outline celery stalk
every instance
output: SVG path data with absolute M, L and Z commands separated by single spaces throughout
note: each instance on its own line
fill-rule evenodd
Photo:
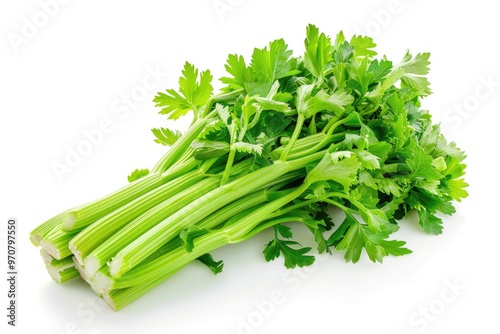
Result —
M 55 226 L 61 226 L 62 223 L 66 215 L 66 211 L 65 211 L 49 219 L 45 222 L 34 229 L 30 233 L 30 239 L 34 246 L 40 246 L 40 242 L 53 230 Z
M 63 283 L 79 276 L 80 276 L 78 271 L 75 267 L 75 265 L 71 257 L 68 257 L 64 259 L 47 265 L 46 268 L 51 277 L 58 283 Z
M 177 194 L 136 218 L 115 234 L 110 237 L 103 242 L 94 243 L 92 239 L 95 235 L 93 232 L 86 234 L 86 230 L 80 234 L 85 236 L 81 238 L 77 237 L 80 240 L 84 239 L 88 243 L 76 243 L 72 240 L 72 246 L 78 250 L 79 255 L 84 257 L 84 266 L 88 276 L 92 277 L 95 273 L 101 267 L 117 253 L 138 237 L 152 228 L 160 221 L 181 210 L 186 206 L 186 202 L 194 201 L 202 194 L 204 194 L 214 189 L 220 184 L 220 177 L 212 177 L 205 179 Z M 99 246 L 94 248 L 95 244 Z M 92 252 L 88 253 L 89 249 Z
M 320 151 L 307 157 L 285 162 L 279 161 L 272 165 L 258 170 L 239 178 L 235 181 L 219 187 L 207 194 L 201 196 L 189 204 L 182 210 L 175 213 L 158 224 L 122 249 L 113 259 L 110 264 L 110 274 L 114 277 L 119 277 L 123 274 L 137 265 L 150 254 L 177 235 L 187 226 L 195 224 L 217 210 L 233 201 L 246 195 L 265 185 L 275 179 L 289 172 L 297 170 L 305 167 L 309 164 L 319 161 L 324 155 L 325 151 Z
M 48 253 L 57 260 L 61 260 L 68 257 L 72 255 L 68 245 L 71 239 L 81 231 L 81 229 L 69 232 L 62 231 L 60 225 L 53 228 L 40 243 L 41 247 Z
M 161 185 L 165 181 L 161 174 L 150 174 L 135 181 L 117 191 L 91 203 L 69 211 L 68 212 L 64 220 L 62 228 L 66 231 L 71 231 L 88 226 L 96 220 L 122 206 L 136 198 Z
M 83 259 L 95 248 L 123 227 L 145 212 L 161 203 L 166 201 L 186 188 L 193 186 L 203 179 L 203 175 L 197 171 L 193 171 L 182 176 L 177 179 L 170 181 L 128 203 L 98 220 L 86 228 L 80 233 L 75 236 L 69 243 L 69 247 L 79 262 L 83 264 Z
M 220 182 L 220 176 L 212 175 L 205 178 L 189 188 L 182 191 L 176 191 L 177 193 L 169 199 L 155 206 L 130 222 L 119 231 L 106 240 L 102 240 L 97 232 L 94 231 L 92 226 L 81 233 L 71 241 L 71 247 L 77 258 L 82 257 L 88 276 L 92 277 L 98 269 L 129 243 L 141 236 L 141 235 L 164 219 L 182 209 L 186 206 L 186 202 L 193 201 L 202 195 L 216 188 Z M 233 174 L 241 174 L 246 173 L 253 163 L 251 159 L 238 163 L 233 169 Z
M 308 188 L 308 184 L 306 183 L 290 191 L 286 194 L 273 201 L 254 210 L 247 211 L 238 219 L 227 227 L 217 230 L 212 231 L 195 239 L 193 251 L 188 253 L 184 247 L 180 247 L 133 269 L 119 278 L 106 277 L 101 284 L 108 284 L 109 291 L 104 294 L 104 298 L 114 310 L 119 310 L 145 293 L 158 285 L 198 257 L 213 250 L 228 244 L 239 242 L 246 240 L 244 236 L 246 233 L 250 232 L 261 223 L 266 220 L 269 215 L 283 206 L 292 201 L 299 196 Z M 268 226 L 282 222 L 284 218 L 282 217 L 271 222 Z M 286 217 L 285 220 L 293 219 L 295 217 Z

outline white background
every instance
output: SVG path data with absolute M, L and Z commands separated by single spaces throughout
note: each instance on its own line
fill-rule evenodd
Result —
M 497 208 L 498 114 L 500 79 L 498 35 L 500 22 L 494 2 L 484 0 L 444 2 L 419 0 L 409 1 L 265 1 L 261 0 L 147 1 L 69 1 L 59 6 L 45 23 L 40 1 L 2 1 L 0 8 L 0 140 L 1 154 L 0 169 L 1 269 L 5 271 L 5 225 L 10 215 L 19 219 L 19 293 L 18 328 L 5 325 L 6 286 L 3 278 L 1 287 L 2 325 L 8 332 L 39 333 L 295 333 L 316 331 L 346 333 L 373 333 L 394 334 L 470 332 L 499 333 L 498 317 L 500 296 L 498 262 L 499 217 L 491 209 Z M 445 233 L 437 237 L 423 234 L 413 218 L 403 222 L 397 237 L 406 241 L 414 253 L 406 257 L 388 259 L 380 266 L 364 259 L 355 265 L 344 263 L 341 252 L 321 259 L 308 271 L 287 271 L 280 260 L 267 264 L 260 253 L 270 234 L 265 233 L 245 243 L 218 250 L 214 255 L 225 260 L 224 272 L 216 277 L 194 263 L 159 287 L 116 314 L 106 307 L 91 307 L 96 298 L 82 282 L 76 280 L 61 286 L 49 279 L 37 251 L 28 241 L 29 231 L 50 216 L 75 205 L 99 197 L 126 184 L 126 176 L 135 168 L 150 168 L 166 149 L 153 142 L 150 128 L 168 125 L 166 119 L 158 114 L 151 101 L 157 91 L 174 86 L 186 59 L 202 69 L 211 69 L 215 77 L 220 77 L 228 52 L 249 56 L 254 47 L 262 47 L 272 39 L 284 37 L 297 56 L 302 53 L 306 24 L 314 23 L 332 37 L 341 29 L 348 36 L 359 32 L 375 37 L 378 52 L 397 62 L 408 47 L 413 53 L 431 51 L 431 81 L 433 93 L 423 104 L 441 124 L 446 135 L 467 151 L 469 198 L 457 205 L 458 213 L 445 219 Z M 105 118 L 112 122 L 112 128 L 86 157 L 59 180 L 52 167 L 55 162 L 64 163 L 69 149 L 74 149 L 86 139 L 84 132 L 96 129 Z M 123 97 L 138 92 L 150 68 L 169 73 L 158 77 L 157 85 L 125 111 Z M 281 293 L 278 302 L 269 307 L 269 299 Z M 28 22 L 40 25 L 29 35 Z M 174 126 L 184 129 L 181 121 Z M 264 312 L 256 305 L 266 305 Z

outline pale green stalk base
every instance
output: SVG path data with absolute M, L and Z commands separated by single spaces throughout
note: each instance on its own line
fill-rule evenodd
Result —
M 217 188 L 220 182 L 220 177 L 210 177 L 203 180 L 181 192 L 135 219 L 115 234 L 102 243 L 87 256 L 84 259 L 84 266 L 88 276 L 92 277 L 98 269 L 105 265 L 108 260 L 109 260 L 129 244 L 152 228 L 164 219 L 183 209 L 187 203 L 196 200 L 199 196 Z
M 40 246 L 40 242 L 57 226 L 61 226 L 62 223 L 66 215 L 66 211 L 51 218 L 34 229 L 30 233 L 30 239 L 34 246 Z
M 73 267 L 60 270 L 51 267 L 47 267 L 47 270 L 54 281 L 61 284 L 62 283 L 66 282 L 75 278 L 79 277 L 80 275 L 79 273 L 74 266 Z
M 152 280 L 140 285 L 125 289 L 113 290 L 103 294 L 104 299 L 113 310 L 118 311 L 144 294 L 163 282 L 163 280 L 171 276 L 185 265 L 181 266 L 166 268 L 166 271 L 162 272 L 162 279 Z M 227 237 L 223 232 L 218 235 L 212 235 L 211 241 L 214 245 L 218 245 L 216 248 L 223 246 L 227 243 Z M 183 246 L 176 250 L 182 250 L 189 258 L 191 263 L 197 258 L 196 254 L 202 255 L 209 252 L 208 248 L 203 254 L 201 252 L 193 253 L 186 253 Z M 101 282 L 101 284 L 109 286 L 113 279 L 104 277 Z M 165 255 L 172 259 L 175 258 L 174 251 Z
M 76 268 L 72 258 L 69 257 L 59 261 L 56 263 L 47 265 L 46 268 L 51 277 L 58 283 L 63 283 L 79 276 L 81 276 Z
M 80 274 L 80 275 L 84 281 L 90 284 L 92 282 L 86 274 L 83 266 L 77 261 L 75 257 L 72 258 L 72 259 L 74 263 L 75 268 L 77 269 Z
M 180 192 L 146 212 L 129 223 L 119 231 L 109 238 L 101 243 L 97 248 L 93 249 L 84 259 L 83 263 L 89 277 L 93 276 L 99 268 L 103 266 L 122 249 L 152 228 L 160 222 L 172 215 L 178 212 L 185 211 L 186 203 L 190 203 L 195 201 L 201 196 L 217 188 L 220 183 L 220 174 L 208 176 Z M 238 175 L 247 173 L 252 164 L 252 159 L 247 159 L 234 166 L 232 170 L 232 175 Z M 82 234 L 76 237 L 71 243 L 77 244 L 77 240 L 84 234 L 88 234 L 87 238 L 94 238 L 95 234 L 85 230 Z
M 75 265 L 75 267 L 79 273 L 80 277 L 87 283 L 88 283 L 94 293 L 100 297 L 102 297 L 102 293 L 101 293 L 97 290 L 95 285 L 93 281 L 87 276 L 83 267 L 73 256 L 73 261 Z
M 53 263 L 53 261 L 59 261 L 55 259 L 54 259 L 50 254 L 43 249 L 40 249 L 40 254 L 43 260 L 45 265 L 48 265 Z
M 192 187 L 202 180 L 203 176 L 200 172 L 194 171 L 167 183 L 139 197 L 105 216 L 86 228 L 72 239 L 69 244 L 69 248 L 80 264 L 84 264 L 84 258 L 88 256 L 92 251 L 136 218 L 153 208 L 161 203 L 166 202 L 187 187 Z
M 111 278 L 107 275 L 108 269 L 107 267 L 100 268 L 88 282 L 93 288 L 96 293 L 101 294 L 109 292 L 109 286 L 111 286 Z M 160 249 L 145 260 L 144 263 L 147 263 L 153 261 L 166 254 L 182 246 L 184 244 L 180 238 L 176 238 L 162 246 Z M 83 266 L 80 266 L 84 271 Z M 88 277 L 86 273 L 85 272 L 85 276 Z
M 261 206 L 233 222 L 229 223 L 227 227 L 212 231 L 195 239 L 193 251 L 189 252 L 182 246 L 165 254 L 130 271 L 117 280 L 102 274 L 98 277 L 98 284 L 100 289 L 108 292 L 104 293 L 104 298 L 113 310 L 119 310 L 168 278 L 198 257 L 222 246 L 246 240 L 245 235 L 253 236 L 252 231 L 256 228 L 274 212 L 298 197 L 308 188 L 309 184 L 305 183 L 297 188 L 290 191 L 273 201 Z M 281 222 L 283 218 L 266 224 L 266 228 Z
M 59 260 L 53 257 L 47 252 L 43 249 L 40 249 L 40 254 L 46 266 L 51 265 L 49 266 L 57 267 L 64 266 L 68 264 L 68 259 L 71 257 L 67 257 Z
M 60 260 L 72 256 L 72 254 L 68 246 L 70 240 L 80 231 L 65 232 L 61 230 L 60 226 L 56 226 L 40 243 L 41 247 L 55 259 Z

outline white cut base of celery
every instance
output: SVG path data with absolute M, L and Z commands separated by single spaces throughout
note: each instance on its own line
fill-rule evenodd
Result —
M 102 297 L 102 293 L 98 291 L 98 290 L 95 285 L 95 284 L 87 275 L 85 270 L 83 266 L 79 263 L 78 262 L 74 256 L 73 259 L 73 260 L 75 264 L 75 267 L 84 281 L 89 284 L 89 285 L 94 292 L 94 293 L 100 297 Z
M 58 260 L 61 260 L 61 256 L 59 252 L 53 244 L 47 241 L 43 240 L 40 243 L 41 246 L 43 250 L 44 250 L 54 258 Z
M 80 274 L 80 275 L 84 281 L 90 284 L 90 281 L 82 265 L 77 261 L 75 257 L 73 257 L 73 260 L 75 267 Z
M 48 272 L 52 278 L 52 279 L 58 283 L 62 283 L 61 282 L 60 270 L 56 268 L 48 266 L 47 269 Z
M 87 275 L 89 278 L 93 278 L 96 274 L 100 268 L 100 265 L 98 260 L 95 256 L 91 255 L 90 255 L 85 258 L 83 262 L 83 266 Z
M 72 244 L 71 240 L 68 247 L 72 253 L 73 253 L 75 262 L 77 262 L 82 266 L 84 265 L 84 261 L 81 255 L 81 254 L 80 250 L 79 252 L 76 246 Z
M 117 309 L 115 305 L 113 300 L 110 298 L 108 294 L 103 294 L 103 297 L 106 302 L 109 306 L 110 307 L 115 311 L 117 311 Z
M 40 254 L 45 264 L 46 265 L 47 265 L 51 264 L 54 259 L 48 252 L 43 249 L 40 249 Z
M 68 263 L 66 264 L 61 264 L 53 266 L 50 265 L 46 266 L 46 268 L 48 272 L 55 282 L 60 283 L 62 282 L 61 275 L 60 273 L 66 269 L 75 267 L 74 263 L 72 261 L 68 261 Z
M 39 245 L 40 247 L 40 242 L 44 239 L 39 235 L 31 234 L 30 236 L 30 240 L 33 244 L 34 245 L 38 247 Z
M 99 291 L 97 287 L 95 286 L 94 282 L 91 281 L 89 284 L 93 292 L 99 297 L 103 297 L 103 293 Z
M 112 286 L 113 282 L 112 278 L 98 271 L 95 275 L 92 280 L 97 291 L 103 294 L 110 291 Z

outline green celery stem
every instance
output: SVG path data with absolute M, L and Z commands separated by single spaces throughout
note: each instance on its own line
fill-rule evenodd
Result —
M 117 191 L 91 203 L 70 211 L 68 213 L 63 224 L 63 230 L 70 231 L 85 227 L 93 223 L 98 219 L 115 210 L 138 197 L 159 186 L 164 183 L 164 177 L 160 174 L 150 174 L 135 181 Z
M 187 226 L 195 224 L 220 208 L 254 191 L 260 187 L 285 174 L 291 171 L 303 168 L 309 164 L 320 160 L 323 156 L 325 152 L 321 151 L 306 157 L 285 162 L 279 161 L 272 165 L 258 170 L 244 176 L 232 182 L 218 188 L 192 202 L 185 207 L 158 224 L 122 249 L 116 256 L 111 263 L 110 268 L 110 272 L 113 277 L 119 277 L 123 274 L 137 265 L 162 245 L 177 235 Z
M 100 244 L 88 254 L 89 259 L 84 258 L 84 266 L 87 266 L 87 261 L 91 261 L 95 262 L 92 269 L 97 270 L 102 266 L 122 249 L 152 228 L 160 221 L 183 209 L 187 203 L 195 200 L 200 194 L 204 194 L 214 189 L 220 184 L 220 177 L 213 177 L 207 178 L 179 193 L 168 200 L 163 202 L 151 210 L 146 212 L 132 221 L 116 233 Z M 89 276 L 93 276 L 94 272 L 88 271 Z M 87 236 L 90 238 L 95 234 L 91 233 Z M 164 244 L 170 240 L 165 240 Z M 87 250 L 92 247 L 86 247 Z
M 286 161 L 289 153 L 297 140 L 302 130 L 303 123 L 304 125 L 305 117 L 301 114 L 299 113 L 297 118 L 297 122 L 293 133 L 289 143 L 286 146 L 280 157 L 281 162 L 282 161 Z
M 157 163 L 152 170 L 152 173 L 161 173 L 169 168 L 182 157 L 185 151 L 189 148 L 191 144 L 198 136 L 204 128 L 208 122 L 208 118 L 200 118 L 195 123 L 190 126 L 186 133 L 185 133 L 169 148 L 167 152 Z
M 221 184 L 222 185 L 226 184 L 228 182 L 232 166 L 233 166 L 234 161 L 236 152 L 235 150 L 231 148 L 229 154 L 224 172 L 222 177 Z
M 155 206 L 167 200 L 185 189 L 194 185 L 198 182 L 203 179 L 203 175 L 197 171 L 193 171 L 182 176 L 177 179 L 170 181 L 130 202 L 98 220 L 86 228 L 71 240 L 70 247 L 81 264 L 82 259 L 98 246 L 124 226 L 137 217 Z
M 70 267 L 72 268 L 68 268 L 61 270 L 54 274 L 50 272 L 50 269 L 48 269 L 49 273 L 51 276 L 56 282 L 61 284 L 71 280 L 80 276 L 78 270 L 74 267 Z
M 65 211 L 49 219 L 45 222 L 38 226 L 30 232 L 30 239 L 34 246 L 40 246 L 40 242 L 56 227 L 60 227 L 66 215 L 66 211 Z
M 63 259 L 72 255 L 68 245 L 71 239 L 81 231 L 81 229 L 69 232 L 65 232 L 60 229 L 60 226 L 56 226 L 40 243 L 43 249 L 48 253 L 54 258 L 58 260 Z
M 304 184 L 285 195 L 253 211 L 230 226 L 221 230 L 213 231 L 194 240 L 195 247 L 192 252 L 187 252 L 182 246 L 152 261 L 138 267 L 126 274 L 122 277 L 113 281 L 112 290 L 107 293 L 105 297 L 115 310 L 122 308 L 159 284 L 200 256 L 230 243 L 240 242 L 246 240 L 245 235 L 266 219 L 271 213 L 295 199 L 307 189 L 308 185 Z M 282 220 L 276 220 L 277 224 Z

